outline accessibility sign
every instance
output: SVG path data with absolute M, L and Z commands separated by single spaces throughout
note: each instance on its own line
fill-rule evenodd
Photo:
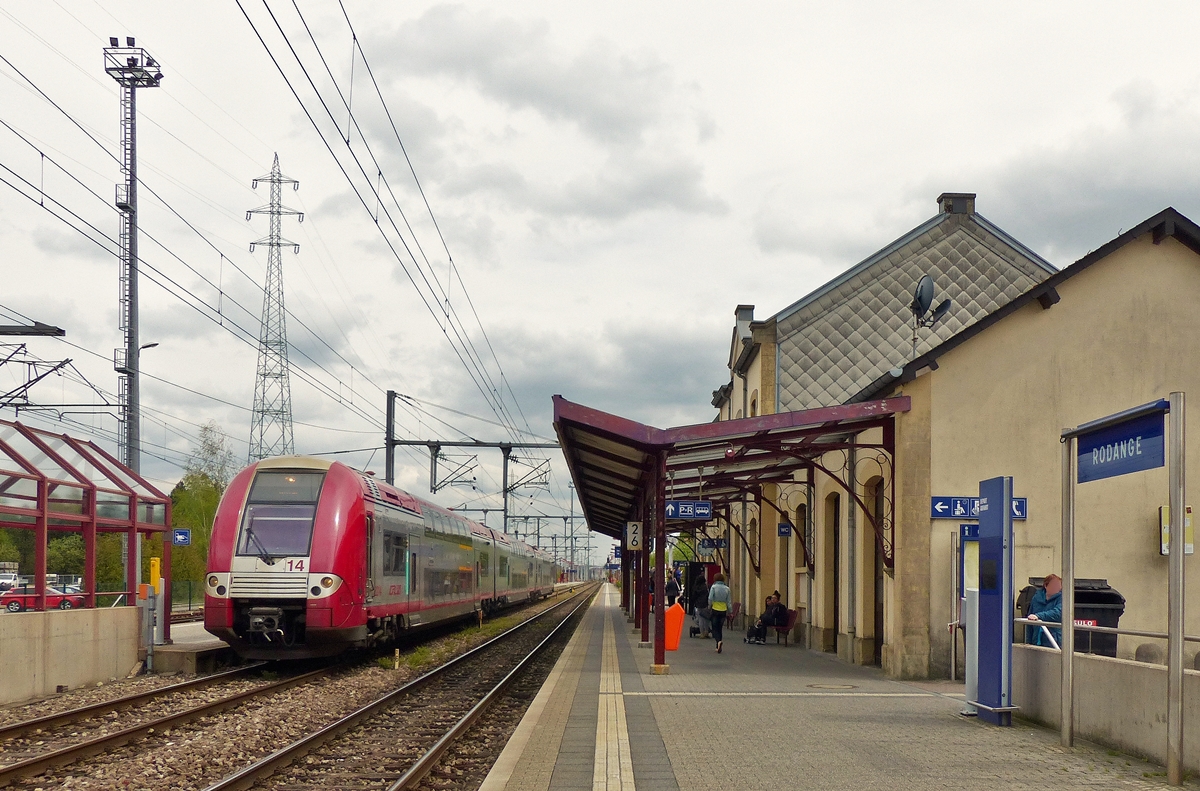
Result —
M 172 534 L 172 542 L 173 546 L 189 546 L 191 543 L 191 529 L 173 529 Z
M 979 497 L 933 496 L 931 500 L 931 519 L 978 519 L 979 513 Z M 1012 500 L 1012 519 L 1023 520 L 1027 518 L 1027 498 L 1014 498 Z
M 700 540 L 700 548 L 704 551 L 711 551 L 717 549 L 726 549 L 728 545 L 728 540 L 724 538 L 705 538 Z
M 672 500 L 667 500 L 665 506 L 665 517 L 676 519 L 690 519 L 707 521 L 712 518 L 712 501 Z

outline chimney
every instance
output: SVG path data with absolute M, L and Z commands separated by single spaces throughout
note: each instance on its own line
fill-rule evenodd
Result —
M 976 193 L 943 193 L 937 199 L 940 214 L 974 214 Z

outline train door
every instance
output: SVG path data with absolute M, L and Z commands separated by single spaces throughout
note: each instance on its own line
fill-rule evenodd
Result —
M 365 601 L 370 604 L 376 593 L 375 585 L 377 580 L 375 562 L 378 555 L 375 546 L 376 536 L 374 515 L 367 514 L 365 518 L 366 542 L 366 572 L 367 578 L 366 582 Z

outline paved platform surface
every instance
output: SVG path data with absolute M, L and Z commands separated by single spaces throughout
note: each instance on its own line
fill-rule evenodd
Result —
M 963 686 L 949 682 L 904 683 L 888 680 L 876 669 L 848 665 L 831 656 L 794 646 L 742 644 L 742 634 L 728 631 L 723 654 L 716 654 L 713 641 L 683 638 L 679 651 L 667 653 L 670 675 L 650 676 L 652 651 L 636 647 L 639 638 L 620 610 L 616 588 L 605 585 L 481 789 L 519 791 L 733 789 L 988 789 L 1167 788 L 1162 767 L 1089 744 L 1062 750 L 1057 732 L 1019 722 L 1012 728 L 997 728 L 960 715 Z

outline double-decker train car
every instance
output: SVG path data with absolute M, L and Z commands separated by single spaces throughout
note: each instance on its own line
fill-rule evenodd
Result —
M 272 659 L 329 656 L 353 647 L 384 643 L 402 632 L 547 596 L 553 592 L 558 570 L 549 554 L 386 484 L 345 465 L 311 457 L 294 456 L 267 459 L 247 467 L 232 480 L 219 505 L 211 535 L 205 584 L 205 628 L 247 658 Z

